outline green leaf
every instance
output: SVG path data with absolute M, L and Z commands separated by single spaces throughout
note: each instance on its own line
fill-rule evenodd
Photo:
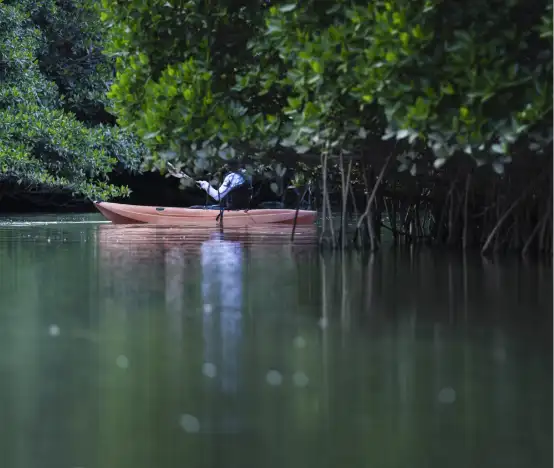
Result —
M 423 33 L 420 25 L 419 24 L 414 28 L 412 30 L 412 35 L 416 38 L 420 39 L 423 38 Z
M 500 175 L 504 174 L 504 166 L 502 163 L 496 162 L 492 164 L 493 171 Z
M 447 161 L 446 158 L 437 158 L 433 163 L 434 166 L 437 170 L 441 168 L 446 162 Z
M 406 129 L 400 129 L 396 134 L 396 138 L 397 140 L 401 140 L 408 137 L 410 135 L 410 131 Z
M 448 83 L 445 84 L 445 85 L 441 87 L 442 92 L 447 95 L 453 95 L 455 92 L 453 87 L 452 84 Z
M 286 4 L 279 7 L 279 11 L 283 12 L 284 13 L 293 11 L 298 6 L 295 4 Z
M 279 23 L 275 21 L 270 21 L 267 28 L 266 33 L 267 34 L 273 34 L 281 32 L 282 30 L 280 23 Z
M 323 72 L 323 67 L 321 63 L 317 61 L 311 61 L 310 64 L 314 72 L 320 74 Z
M 300 98 L 294 97 L 289 97 L 288 96 L 287 101 L 289 105 L 292 109 L 298 109 L 300 108 L 302 104 L 302 100 Z

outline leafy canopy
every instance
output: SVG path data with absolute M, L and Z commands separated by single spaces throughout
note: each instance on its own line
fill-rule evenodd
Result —
M 81 106 L 84 94 L 91 102 L 99 98 L 100 93 L 93 94 L 100 80 L 94 78 L 94 69 L 83 75 L 79 69 L 75 70 L 70 67 L 54 69 L 55 63 L 71 65 L 71 46 L 66 57 L 51 58 L 53 41 L 46 41 L 44 37 L 54 34 L 62 19 L 69 26 L 67 16 L 75 6 L 88 7 L 82 2 L 67 2 L 19 0 L 0 2 L 0 179 L 12 180 L 28 186 L 46 186 L 65 189 L 95 198 L 104 198 L 123 195 L 129 191 L 124 187 L 115 187 L 107 182 L 107 176 L 119 161 L 132 167 L 137 165 L 141 155 L 139 146 L 128 133 L 115 127 L 103 125 L 92 126 L 86 121 L 79 121 L 73 113 L 66 110 Z M 73 88 L 67 87 L 65 95 L 60 94 L 59 81 L 73 82 Z M 82 31 L 90 25 L 81 24 Z M 96 24 L 101 25 L 97 16 Z
M 240 5 L 224 0 L 151 0 L 126 2 L 102 0 L 102 19 L 111 31 L 108 53 L 116 58 L 117 75 L 109 95 L 121 124 L 136 132 L 153 152 L 149 165 L 163 167 L 165 159 L 179 159 L 202 170 L 216 155 L 225 158 L 237 151 L 267 152 L 278 147 L 291 147 L 298 155 L 338 147 L 345 151 L 362 151 L 377 140 L 397 139 L 408 145 L 422 144 L 436 159 L 437 168 L 456 152 L 465 152 L 481 164 L 490 161 L 499 172 L 513 151 L 541 152 L 552 142 L 552 5 L 541 1 L 500 0 L 468 2 L 444 2 L 437 0 L 382 0 L 377 2 L 312 0 L 296 3 L 275 3 L 266 8 L 255 2 Z

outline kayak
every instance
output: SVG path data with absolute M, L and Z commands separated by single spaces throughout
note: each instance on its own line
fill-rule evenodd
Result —
M 218 217 L 220 210 L 171 207 L 163 207 L 121 204 L 108 202 L 94 202 L 95 206 L 105 218 L 115 224 L 152 224 L 190 226 L 213 226 L 219 223 Z M 231 227 L 241 227 L 257 225 L 280 224 L 294 224 L 295 216 L 297 225 L 313 224 L 316 220 L 317 215 L 316 211 L 300 210 L 296 216 L 296 210 L 288 209 L 253 209 L 248 211 L 242 210 L 225 210 L 223 216 L 223 225 Z

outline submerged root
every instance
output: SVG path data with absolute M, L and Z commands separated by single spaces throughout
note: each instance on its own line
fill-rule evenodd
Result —
M 353 158 L 346 160 L 340 152 L 332 166 L 327 154 L 322 155 L 321 202 L 323 217 L 321 241 L 334 248 L 345 249 L 350 246 L 375 251 L 379 248 L 382 234 L 391 237 L 395 245 L 407 245 L 423 243 L 440 247 L 467 249 L 477 249 L 484 255 L 493 251 L 517 251 L 526 257 L 531 251 L 543 254 L 552 252 L 552 183 L 549 171 L 539 165 L 523 171 L 520 164 L 512 169 L 508 166 L 504 175 L 500 177 L 487 167 L 479 168 L 467 163 L 452 166 L 448 171 L 418 171 L 416 176 L 389 169 L 395 156 L 391 152 L 382 165 L 376 178 L 371 177 L 368 170 L 372 166 L 363 157 L 357 161 Z M 355 220 L 351 228 L 353 232 L 352 242 L 347 241 L 348 221 L 352 215 Z M 340 227 L 336 229 L 331 215 L 333 206 L 340 218 Z M 359 199 L 363 197 L 365 206 L 361 208 Z

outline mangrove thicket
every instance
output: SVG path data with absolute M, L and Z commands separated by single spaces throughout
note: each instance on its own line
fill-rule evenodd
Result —
M 163 170 L 168 159 L 188 170 L 200 172 L 238 153 L 256 161 L 281 161 L 294 170 L 299 186 L 310 183 L 319 196 L 324 228 L 332 245 L 346 246 L 353 241 L 344 230 L 348 215 L 357 212 L 355 242 L 377 248 L 382 230 L 389 229 L 398 242 L 472 246 L 487 249 L 550 250 L 552 238 L 552 4 L 544 1 L 501 0 L 468 2 L 423 0 L 267 2 L 156 0 L 127 2 L 102 0 L 101 17 L 110 32 L 106 52 L 115 59 L 117 74 L 108 95 L 121 125 L 140 136 L 150 150 L 147 165 Z M 343 216 L 339 227 L 327 220 L 332 206 L 339 206 Z

